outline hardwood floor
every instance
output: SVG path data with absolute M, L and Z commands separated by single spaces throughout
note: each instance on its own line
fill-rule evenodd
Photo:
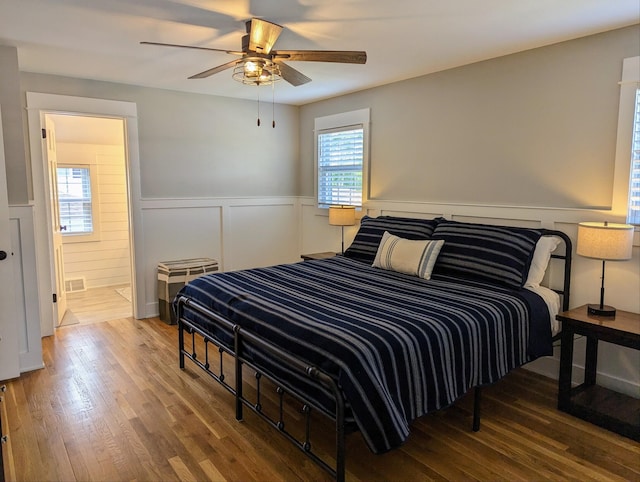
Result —
M 124 480 L 148 481 L 195 480 L 233 481 L 328 480 L 327 475 L 262 421 L 247 413 L 243 424 L 234 419 L 233 397 L 188 361 L 184 372 L 177 367 L 177 329 L 156 319 L 141 320 L 127 319 L 68 327 L 43 340 L 45 367 L 8 382 L 2 409 L 3 428 L 9 439 L 4 451 L 7 480 L 27 481 Z M 420 419 L 413 424 L 411 437 L 405 445 L 384 455 L 372 455 L 357 432 L 347 437 L 347 479 L 356 481 L 483 480 L 640 480 L 640 444 L 555 410 L 557 382 L 522 370 L 517 370 L 484 392 L 481 432 L 470 431 L 472 400 L 466 397 L 450 408 Z M 318 431 L 320 450 L 329 450 L 333 427 L 325 422 Z
M 67 311 L 59 327 L 63 327 L 80 324 L 89 324 L 130 317 L 132 316 L 131 291 L 131 285 L 120 285 L 96 288 L 91 288 L 84 291 L 72 292 L 67 292 Z

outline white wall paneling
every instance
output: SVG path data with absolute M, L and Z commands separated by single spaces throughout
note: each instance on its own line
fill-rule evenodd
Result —
M 33 206 L 29 205 L 9 207 L 13 269 L 15 282 L 15 292 L 17 312 L 16 321 L 18 328 L 19 360 L 20 372 L 43 368 L 41 336 L 38 299 L 36 295 L 38 288 L 36 273 L 36 254 L 34 228 Z
M 300 244 L 302 253 L 310 253 L 328 251 L 335 251 L 339 250 L 340 242 L 339 235 L 335 236 L 330 232 L 328 222 L 328 213 L 322 214 L 322 210 L 317 209 L 314 198 L 304 198 L 301 203 L 301 214 Z M 345 244 L 347 244 L 345 236 Z
M 147 317 L 158 315 L 157 278 L 157 265 L 161 261 L 202 257 L 217 259 L 221 271 L 226 271 L 298 261 L 300 256 L 298 227 L 299 223 L 299 211 L 297 199 L 293 197 L 271 198 L 218 198 L 196 199 L 147 199 L 142 202 L 143 221 L 146 243 L 144 247 L 144 276 L 146 280 L 145 311 Z
M 297 210 L 295 199 L 267 201 L 261 205 L 231 204 L 225 209 L 225 246 L 226 261 L 224 266 L 228 270 L 232 270 L 294 262 L 299 261 L 298 230 Z
M 197 205 L 180 203 L 176 204 L 169 201 L 154 201 L 151 208 L 148 202 L 143 202 L 143 221 L 146 243 L 144 247 L 144 271 L 143 276 L 147 280 L 144 303 L 146 317 L 157 316 L 159 312 L 157 289 L 157 266 L 159 262 L 180 259 L 207 257 L 217 259 L 222 266 L 221 255 L 221 218 L 220 207 L 210 203 L 205 203 Z
M 341 230 L 339 226 L 330 226 L 328 220 L 328 209 L 319 209 L 314 198 L 301 198 L 300 202 L 301 210 L 301 214 L 300 227 L 301 225 L 300 245 L 302 253 L 311 253 L 329 251 L 340 252 L 341 248 Z M 355 226 L 344 226 L 344 243 L 345 249 L 351 244 L 357 232 L 359 220 Z M 356 218 L 363 216 L 362 211 L 356 211 Z

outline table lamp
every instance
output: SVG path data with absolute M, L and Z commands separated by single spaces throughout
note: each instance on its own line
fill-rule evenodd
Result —
M 344 226 L 355 225 L 355 206 L 333 205 L 329 207 L 329 224 L 332 225 L 341 226 L 341 233 L 342 238 L 341 250 L 342 248 L 341 254 L 344 254 Z
M 601 222 L 584 222 L 578 224 L 577 254 L 586 257 L 602 260 L 602 271 L 600 297 L 600 304 L 588 304 L 588 314 L 609 317 L 614 317 L 616 312 L 615 308 L 604 304 L 605 261 L 617 261 L 630 259 L 632 255 L 633 233 L 634 229 L 632 225 Z

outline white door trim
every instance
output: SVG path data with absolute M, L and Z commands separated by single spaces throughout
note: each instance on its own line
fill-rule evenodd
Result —
M 51 284 L 52 264 L 49 254 L 51 243 L 51 217 L 47 204 L 46 176 L 42 153 L 41 129 L 43 128 L 42 119 L 44 113 L 76 113 L 80 115 L 123 118 L 126 130 L 125 150 L 129 190 L 130 236 L 132 263 L 132 288 L 135 293 L 133 301 L 133 314 L 136 319 L 144 318 L 145 292 L 144 268 L 140 168 L 137 115 L 137 107 L 135 103 L 130 102 L 88 98 L 51 94 L 27 92 L 28 123 L 36 223 L 36 240 L 40 309 L 42 336 L 53 335 L 55 324 L 51 307 L 53 288 Z

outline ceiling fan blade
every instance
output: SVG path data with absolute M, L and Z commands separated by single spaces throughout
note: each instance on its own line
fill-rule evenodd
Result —
M 248 50 L 266 54 L 270 53 L 273 46 L 280 35 L 284 27 L 258 18 L 254 18 L 246 22 L 247 32 L 249 35 L 248 46 Z
M 234 60 L 218 66 L 199 73 L 191 76 L 190 75 L 189 79 L 199 79 L 206 78 L 215 74 L 233 67 L 240 61 L 238 60 Z
M 338 51 L 316 50 L 280 50 L 272 52 L 274 59 L 279 59 L 291 61 L 304 61 L 327 62 L 365 64 L 367 59 L 367 54 L 363 51 Z
M 194 49 L 201 50 L 209 51 L 222 52 L 229 54 L 238 55 L 242 55 L 245 53 L 238 51 L 234 51 L 204 47 L 186 45 L 174 44 L 163 43 L 155 42 L 143 41 L 139 44 L 147 45 L 151 45 L 171 47 L 184 48 Z
M 311 81 L 311 79 L 297 70 L 290 66 L 280 61 L 276 61 L 277 66 L 278 65 L 282 78 L 293 86 L 297 86 L 305 84 Z

